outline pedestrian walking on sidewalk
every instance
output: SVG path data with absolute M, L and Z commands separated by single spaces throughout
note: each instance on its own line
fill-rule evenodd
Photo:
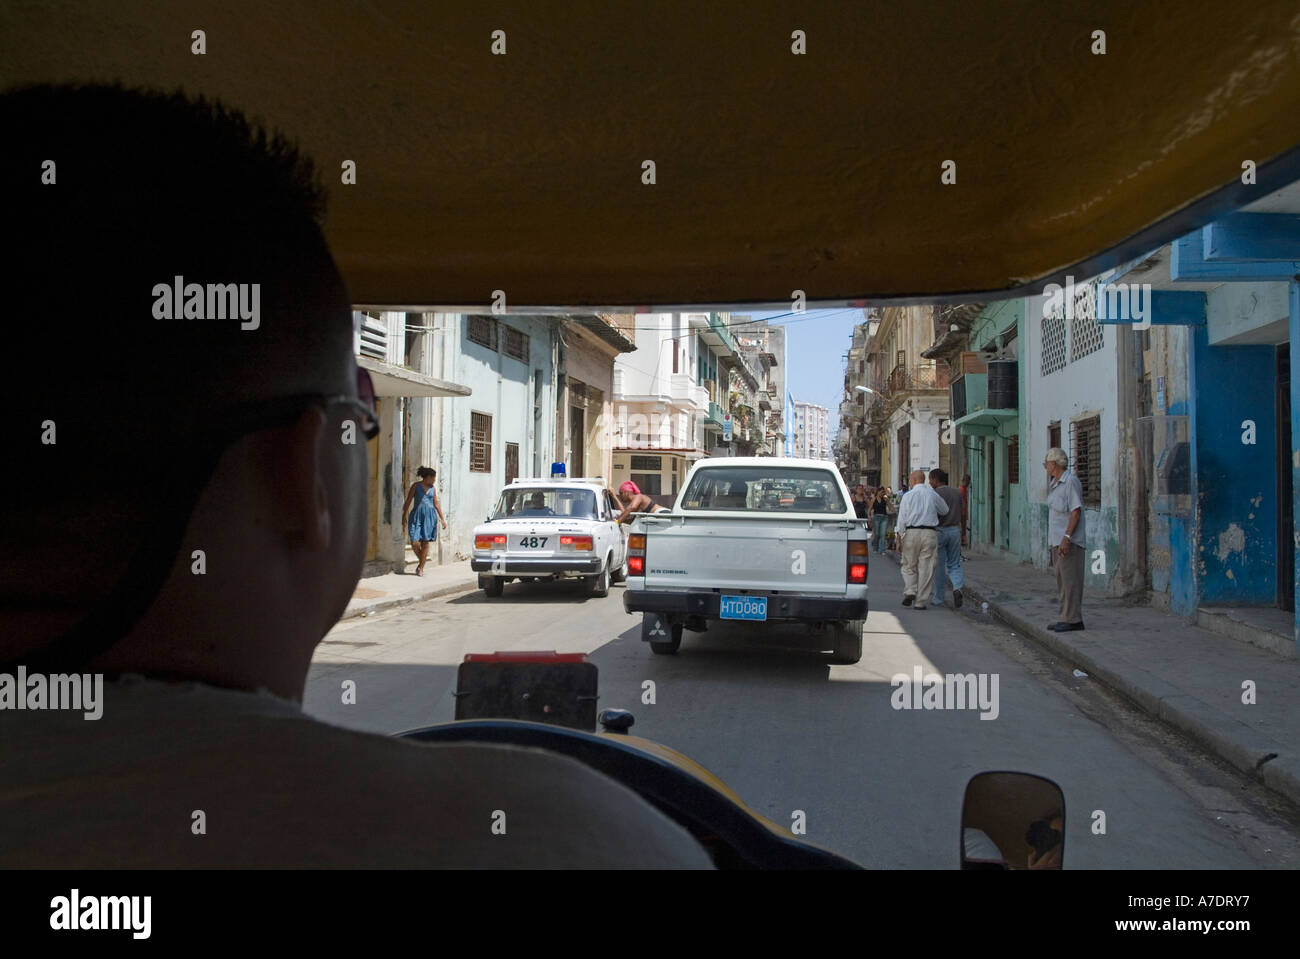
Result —
M 887 518 L 889 527 L 893 534 L 893 541 L 891 545 L 887 534 L 887 548 L 901 551 L 898 536 L 898 525 L 897 520 L 900 497 L 890 487 L 886 487 L 886 494 Z
M 852 492 L 852 501 L 856 517 L 862 519 L 867 519 L 869 515 L 869 502 L 866 488 L 862 485 L 857 485 Z
M 1049 542 L 1052 565 L 1056 572 L 1059 602 L 1058 621 L 1046 627 L 1054 631 L 1084 630 L 1081 609 L 1083 587 L 1086 535 L 1081 483 L 1068 468 L 1068 457 L 1061 448 L 1053 448 L 1048 451 L 1043 465 L 1048 474 Z
M 961 547 L 962 543 L 962 532 L 965 526 L 965 501 L 961 491 L 948 485 L 949 476 L 946 471 L 937 468 L 931 470 L 929 475 L 930 485 L 948 506 L 948 512 L 939 520 L 933 601 L 934 605 L 943 605 L 947 581 L 951 581 L 953 588 L 953 609 L 960 609 L 962 605 L 963 572 Z
M 904 581 L 903 605 L 923 611 L 933 592 L 933 580 L 937 549 L 937 531 L 940 519 L 949 512 L 948 504 L 926 482 L 926 474 L 921 470 L 914 470 L 910 475 L 911 489 L 903 496 L 899 506 L 897 525 L 897 534 L 901 544 L 902 570 Z
M 888 512 L 889 508 L 887 490 L 882 487 L 875 490 L 871 505 L 871 513 L 873 548 L 876 553 L 883 555 L 886 550 L 887 540 L 886 538 L 890 523 Z
M 960 490 L 963 499 L 964 517 L 962 525 L 962 546 L 967 545 L 969 540 L 969 491 L 971 480 L 970 474 L 968 473 L 963 475 Z
M 446 521 L 440 508 L 435 487 L 436 470 L 422 466 L 417 472 L 419 479 L 409 490 L 403 506 L 403 523 L 407 528 L 412 547 L 417 557 L 416 576 L 423 576 L 430 546 L 436 540 L 439 520 L 445 531 Z

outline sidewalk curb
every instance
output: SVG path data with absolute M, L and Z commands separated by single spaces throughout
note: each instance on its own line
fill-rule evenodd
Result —
M 340 621 L 367 616 L 386 610 L 477 588 L 477 576 L 456 583 L 431 588 L 412 595 L 379 600 L 349 609 L 340 617 Z
M 988 598 L 987 590 L 967 578 L 962 587 L 965 602 L 988 603 L 990 613 L 1021 635 L 1081 669 L 1094 679 L 1123 696 L 1154 718 L 1179 731 L 1219 758 L 1296 804 L 1300 804 L 1300 760 L 1293 754 L 1279 755 L 1270 748 L 1273 743 L 1257 731 L 1135 665 L 1132 672 L 1127 674 L 1102 665 L 1086 648 L 1090 641 L 1086 634 L 1056 634 L 1024 618 L 1001 604 Z M 889 550 L 885 555 L 900 565 L 901 557 Z M 1064 636 L 1079 636 L 1073 642 Z
M 1098 681 L 1122 695 L 1153 717 L 1178 730 L 1218 757 L 1295 803 L 1300 804 L 1300 775 L 1292 756 L 1277 756 L 1269 761 L 1264 758 L 1272 752 L 1264 743 L 1252 746 L 1251 740 L 1263 738 L 1254 730 L 1140 668 L 1128 675 L 1103 665 L 1078 644 L 1088 641 L 1085 636 L 1074 643 L 1029 621 L 989 598 L 981 587 L 966 580 L 962 593 L 977 603 L 988 603 L 990 613 L 1036 643 L 1077 666 Z

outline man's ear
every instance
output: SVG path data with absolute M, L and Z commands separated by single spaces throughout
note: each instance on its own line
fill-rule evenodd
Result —
M 331 536 L 329 503 L 326 485 L 322 477 L 326 465 L 321 460 L 325 441 L 326 417 L 320 409 L 310 406 L 292 426 L 278 433 L 272 455 L 275 466 L 274 493 L 278 516 L 282 518 L 281 529 L 309 550 L 318 551 L 328 548 Z

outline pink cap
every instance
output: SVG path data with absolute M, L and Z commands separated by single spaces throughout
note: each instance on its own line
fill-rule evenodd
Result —
M 629 480 L 624 482 L 619 488 L 619 493 L 630 493 L 634 495 L 640 495 L 641 492 L 635 483 Z

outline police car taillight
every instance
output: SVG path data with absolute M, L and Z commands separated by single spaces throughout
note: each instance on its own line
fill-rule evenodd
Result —
M 561 546 L 569 547 L 578 550 L 592 550 L 594 545 L 592 536 L 578 536 L 562 535 L 559 540 Z
M 486 549 L 501 548 L 505 547 L 507 540 L 506 535 L 486 535 L 484 536 L 475 536 L 475 549 Z

